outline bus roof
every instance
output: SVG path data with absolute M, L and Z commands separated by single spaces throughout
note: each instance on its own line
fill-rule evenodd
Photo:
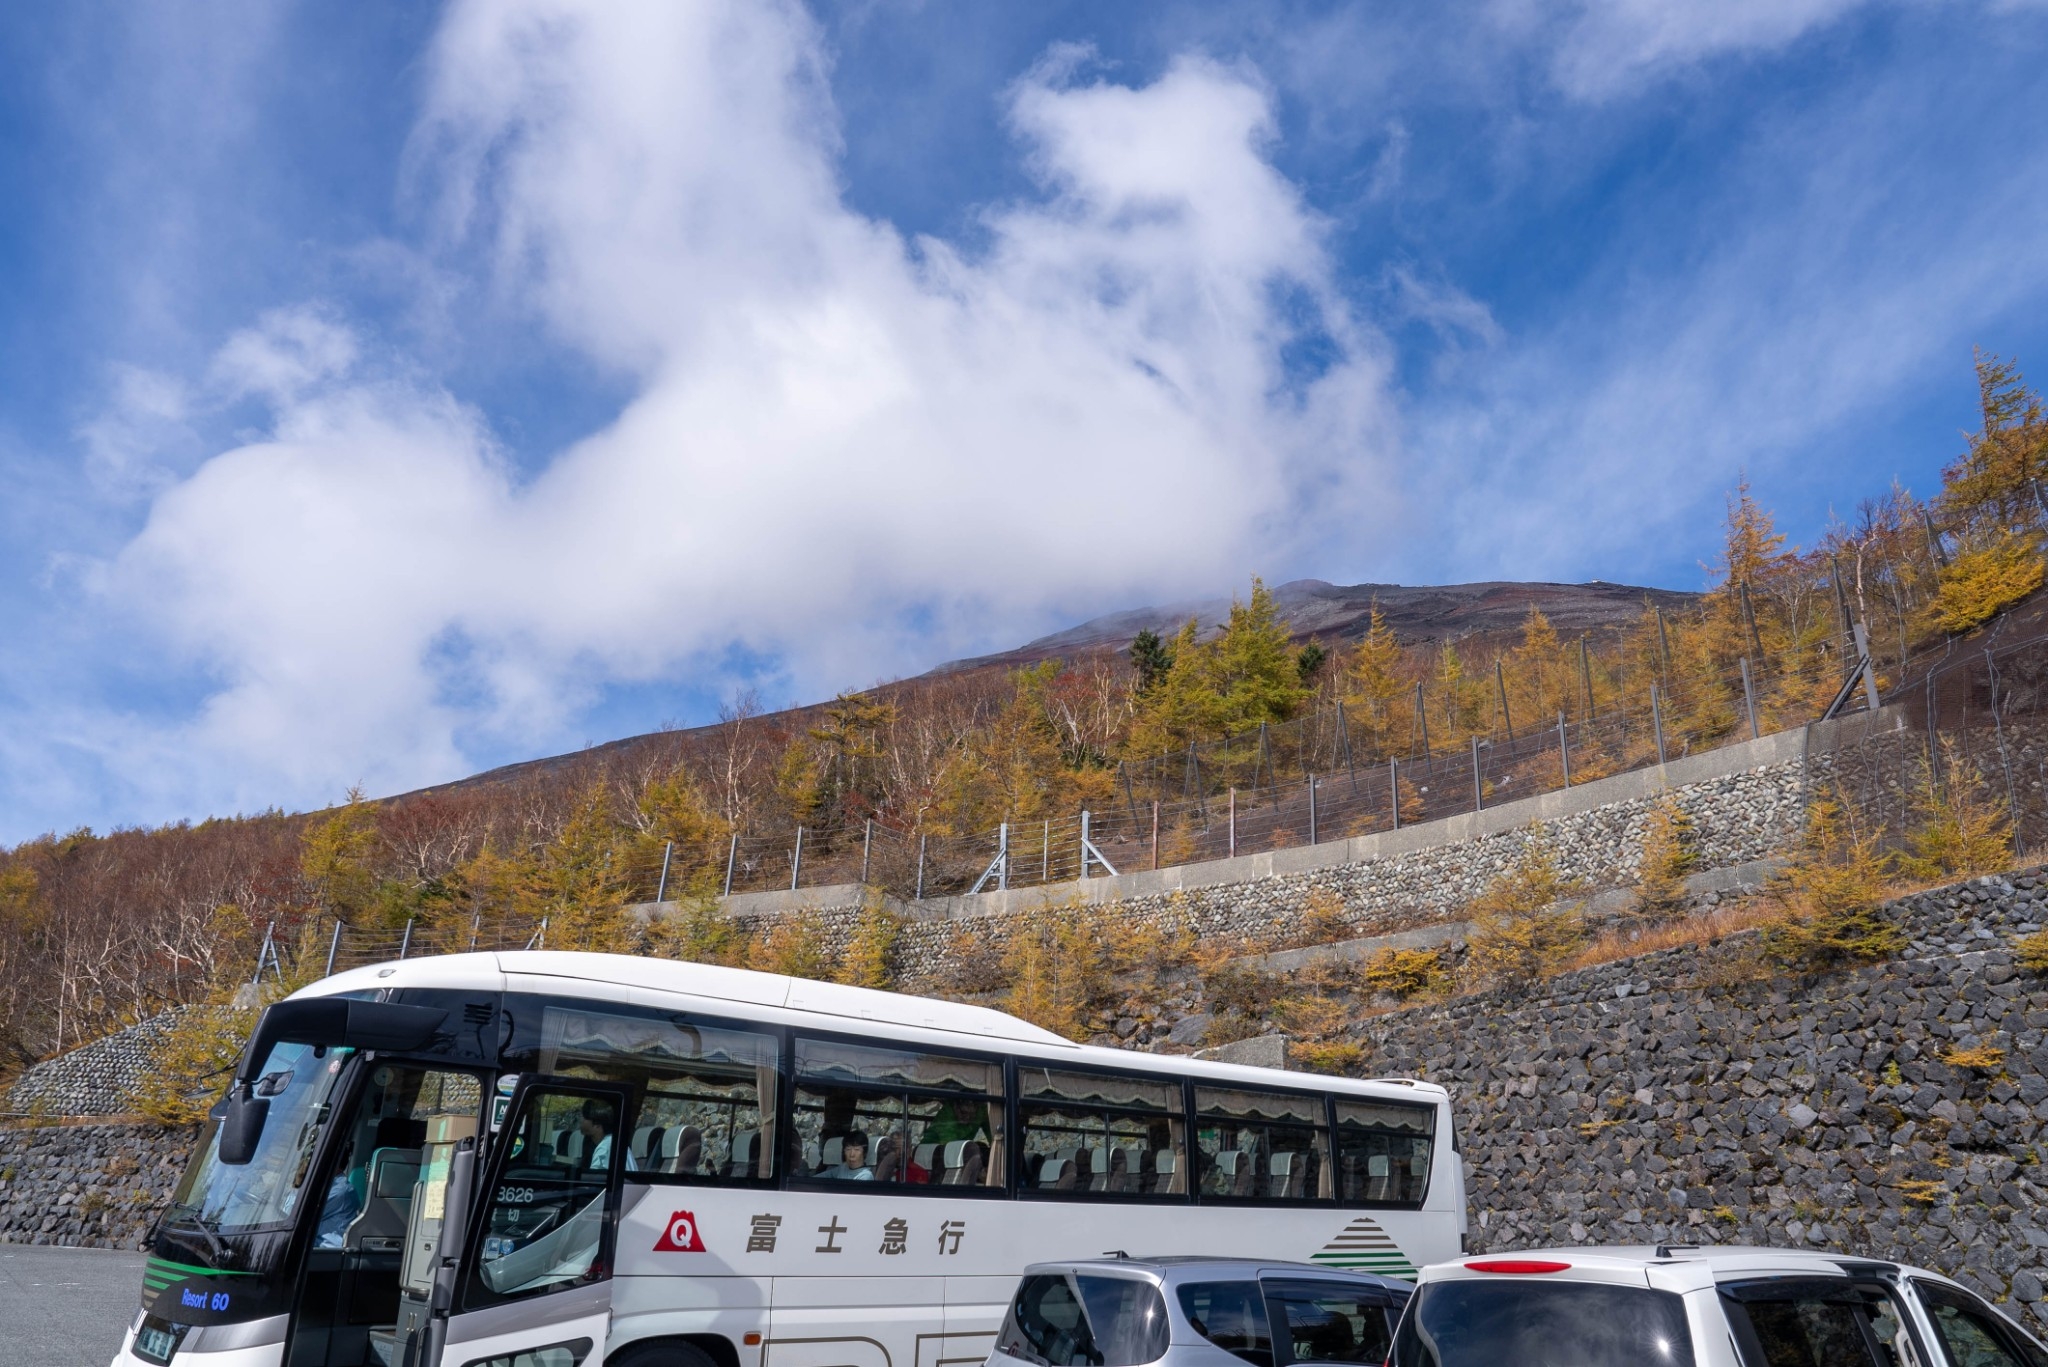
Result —
M 1220 1084 L 1271 1085 L 1283 1075 L 1300 1085 L 1307 1079 L 1261 1067 L 1079 1044 L 1007 1013 L 976 1005 L 730 967 L 626 955 L 564 951 L 505 951 L 429 956 L 348 970 L 302 989 L 293 996 L 321 996 L 370 988 L 447 988 L 583 996 L 602 986 L 611 1000 L 646 1006 L 688 1006 L 674 997 L 695 998 L 716 1015 L 718 1002 L 746 1009 L 736 1013 L 779 1024 L 802 1024 L 806 1018 L 831 1017 L 837 1027 L 875 1027 L 910 1044 L 927 1031 L 1026 1046 L 1090 1064 L 1204 1076 Z M 1399 1091 L 1418 1101 L 1435 1101 L 1446 1094 L 1435 1084 L 1404 1079 L 1316 1078 L 1316 1084 L 1359 1093 Z

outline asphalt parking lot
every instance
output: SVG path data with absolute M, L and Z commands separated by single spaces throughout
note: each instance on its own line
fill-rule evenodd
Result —
M 137 1306 L 144 1255 L 136 1252 L 0 1244 L 0 1358 L 17 1367 L 107 1367 Z

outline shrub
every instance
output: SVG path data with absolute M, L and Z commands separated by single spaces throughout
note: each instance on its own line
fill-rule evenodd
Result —
M 1438 991 L 1448 985 L 1449 976 L 1441 954 L 1437 950 L 1386 948 L 1374 953 L 1362 964 L 1361 975 L 1365 987 L 1372 992 L 1405 999 Z
M 1941 1054 L 1942 1061 L 1953 1067 L 1979 1072 L 1994 1073 L 2002 1069 L 2006 1058 L 2006 1051 L 1998 1046 L 1981 1044 L 1973 1047 L 1952 1047 Z
M 1641 844 L 1636 909 L 1654 914 L 1670 913 L 1682 905 L 1687 895 L 1684 880 L 1695 862 L 1693 821 L 1675 798 L 1667 797 L 1654 805 L 1646 820 Z
M 224 1006 L 198 1006 L 181 1010 L 167 1033 L 155 1046 L 152 1063 L 126 1100 L 138 1113 L 164 1126 L 182 1127 L 202 1122 L 240 1057 L 258 1011 Z
M 674 904 L 667 915 L 654 918 L 647 923 L 642 935 L 644 952 L 659 957 L 690 962 L 737 965 L 745 940 L 736 924 L 723 913 L 714 897 L 705 895 L 688 897 Z
M 766 971 L 815 980 L 829 980 L 834 976 L 828 931 L 816 910 L 804 909 L 775 917 L 748 954 L 749 959 Z
M 1926 881 L 1943 881 L 2005 869 L 2012 861 L 2012 835 L 2004 805 L 1990 796 L 1981 770 L 1974 760 L 1962 754 L 1953 737 L 1942 737 L 1941 746 L 1947 784 L 1937 783 L 1933 766 L 1922 760 L 1919 786 L 1912 799 L 1917 822 L 1907 836 L 1907 850 L 1897 857 L 1897 866 L 1905 876 Z
M 902 928 L 902 920 L 877 896 L 870 896 L 864 904 L 846 947 L 837 977 L 840 982 L 851 985 L 882 989 L 892 986 L 895 979 L 894 951 Z
M 2039 589 L 2044 581 L 2044 562 L 2033 536 L 2007 533 L 1985 546 L 1960 553 L 1939 575 L 1939 586 L 1931 608 L 1935 624 L 1951 634 L 1970 630 Z
M 1107 928 L 1101 911 L 1077 900 L 1060 906 L 1043 908 L 1020 918 L 1004 954 L 1003 967 L 1009 986 L 1004 1008 L 1012 1014 L 1071 1039 L 1085 1039 L 1091 1021 L 1107 1000 L 1115 982 Z
M 2020 939 L 2015 945 L 2016 958 L 2022 967 L 2033 973 L 2048 973 L 2048 931 L 2036 931 Z
M 1467 909 L 1475 927 L 1468 939 L 1468 963 L 1480 977 L 1496 982 L 1534 983 L 1552 975 L 1566 964 L 1584 940 L 1584 925 L 1576 907 L 1554 907 L 1557 902 L 1579 891 L 1579 884 L 1560 875 L 1549 847 L 1539 832 L 1532 834 L 1517 865 L 1496 879 Z
M 1766 957 L 1783 967 L 1809 972 L 1892 957 L 1906 948 L 1907 937 L 1878 910 L 1885 888 L 1884 862 L 1876 853 L 1874 840 L 1851 832 L 1840 800 L 1826 794 L 1810 805 L 1807 832 L 1799 856 L 1770 883 L 1768 893 L 1779 909 L 1763 930 L 1761 946 Z
M 1317 887 L 1310 890 L 1305 899 L 1295 933 L 1287 938 L 1294 945 L 1311 945 L 1332 943 L 1350 938 L 1353 932 L 1343 899 L 1331 889 Z
M 1360 1043 L 1345 1041 L 1324 1042 L 1308 1041 L 1304 1042 L 1290 1042 L 1288 1049 L 1289 1062 L 1304 1071 L 1333 1075 L 1354 1075 L 1360 1071 L 1366 1057 L 1365 1047 Z

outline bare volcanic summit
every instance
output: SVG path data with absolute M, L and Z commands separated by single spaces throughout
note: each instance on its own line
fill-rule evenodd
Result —
M 1366 633 L 1374 603 L 1402 643 L 1420 643 L 1517 632 L 1533 606 L 1541 610 L 1562 635 L 1599 634 L 1623 628 L 1640 614 L 1646 602 L 1673 609 L 1691 602 L 1696 594 L 1598 581 L 1581 584 L 1497 582 L 1415 587 L 1390 584 L 1337 585 L 1305 578 L 1276 587 L 1274 598 L 1295 639 L 1354 640 Z M 1127 647 L 1141 630 L 1170 635 L 1192 616 L 1209 635 L 1226 619 L 1232 600 L 1220 597 L 1126 610 L 1102 616 L 1004 652 L 944 664 L 932 673 L 996 666 L 1020 666 L 1048 659 Z

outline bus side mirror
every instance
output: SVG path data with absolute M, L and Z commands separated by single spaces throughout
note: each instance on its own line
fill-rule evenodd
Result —
M 232 1166 L 246 1165 L 252 1160 L 266 1122 L 270 1102 L 268 1098 L 254 1096 L 243 1086 L 237 1085 L 230 1091 L 220 1124 L 218 1154 L 221 1163 Z

